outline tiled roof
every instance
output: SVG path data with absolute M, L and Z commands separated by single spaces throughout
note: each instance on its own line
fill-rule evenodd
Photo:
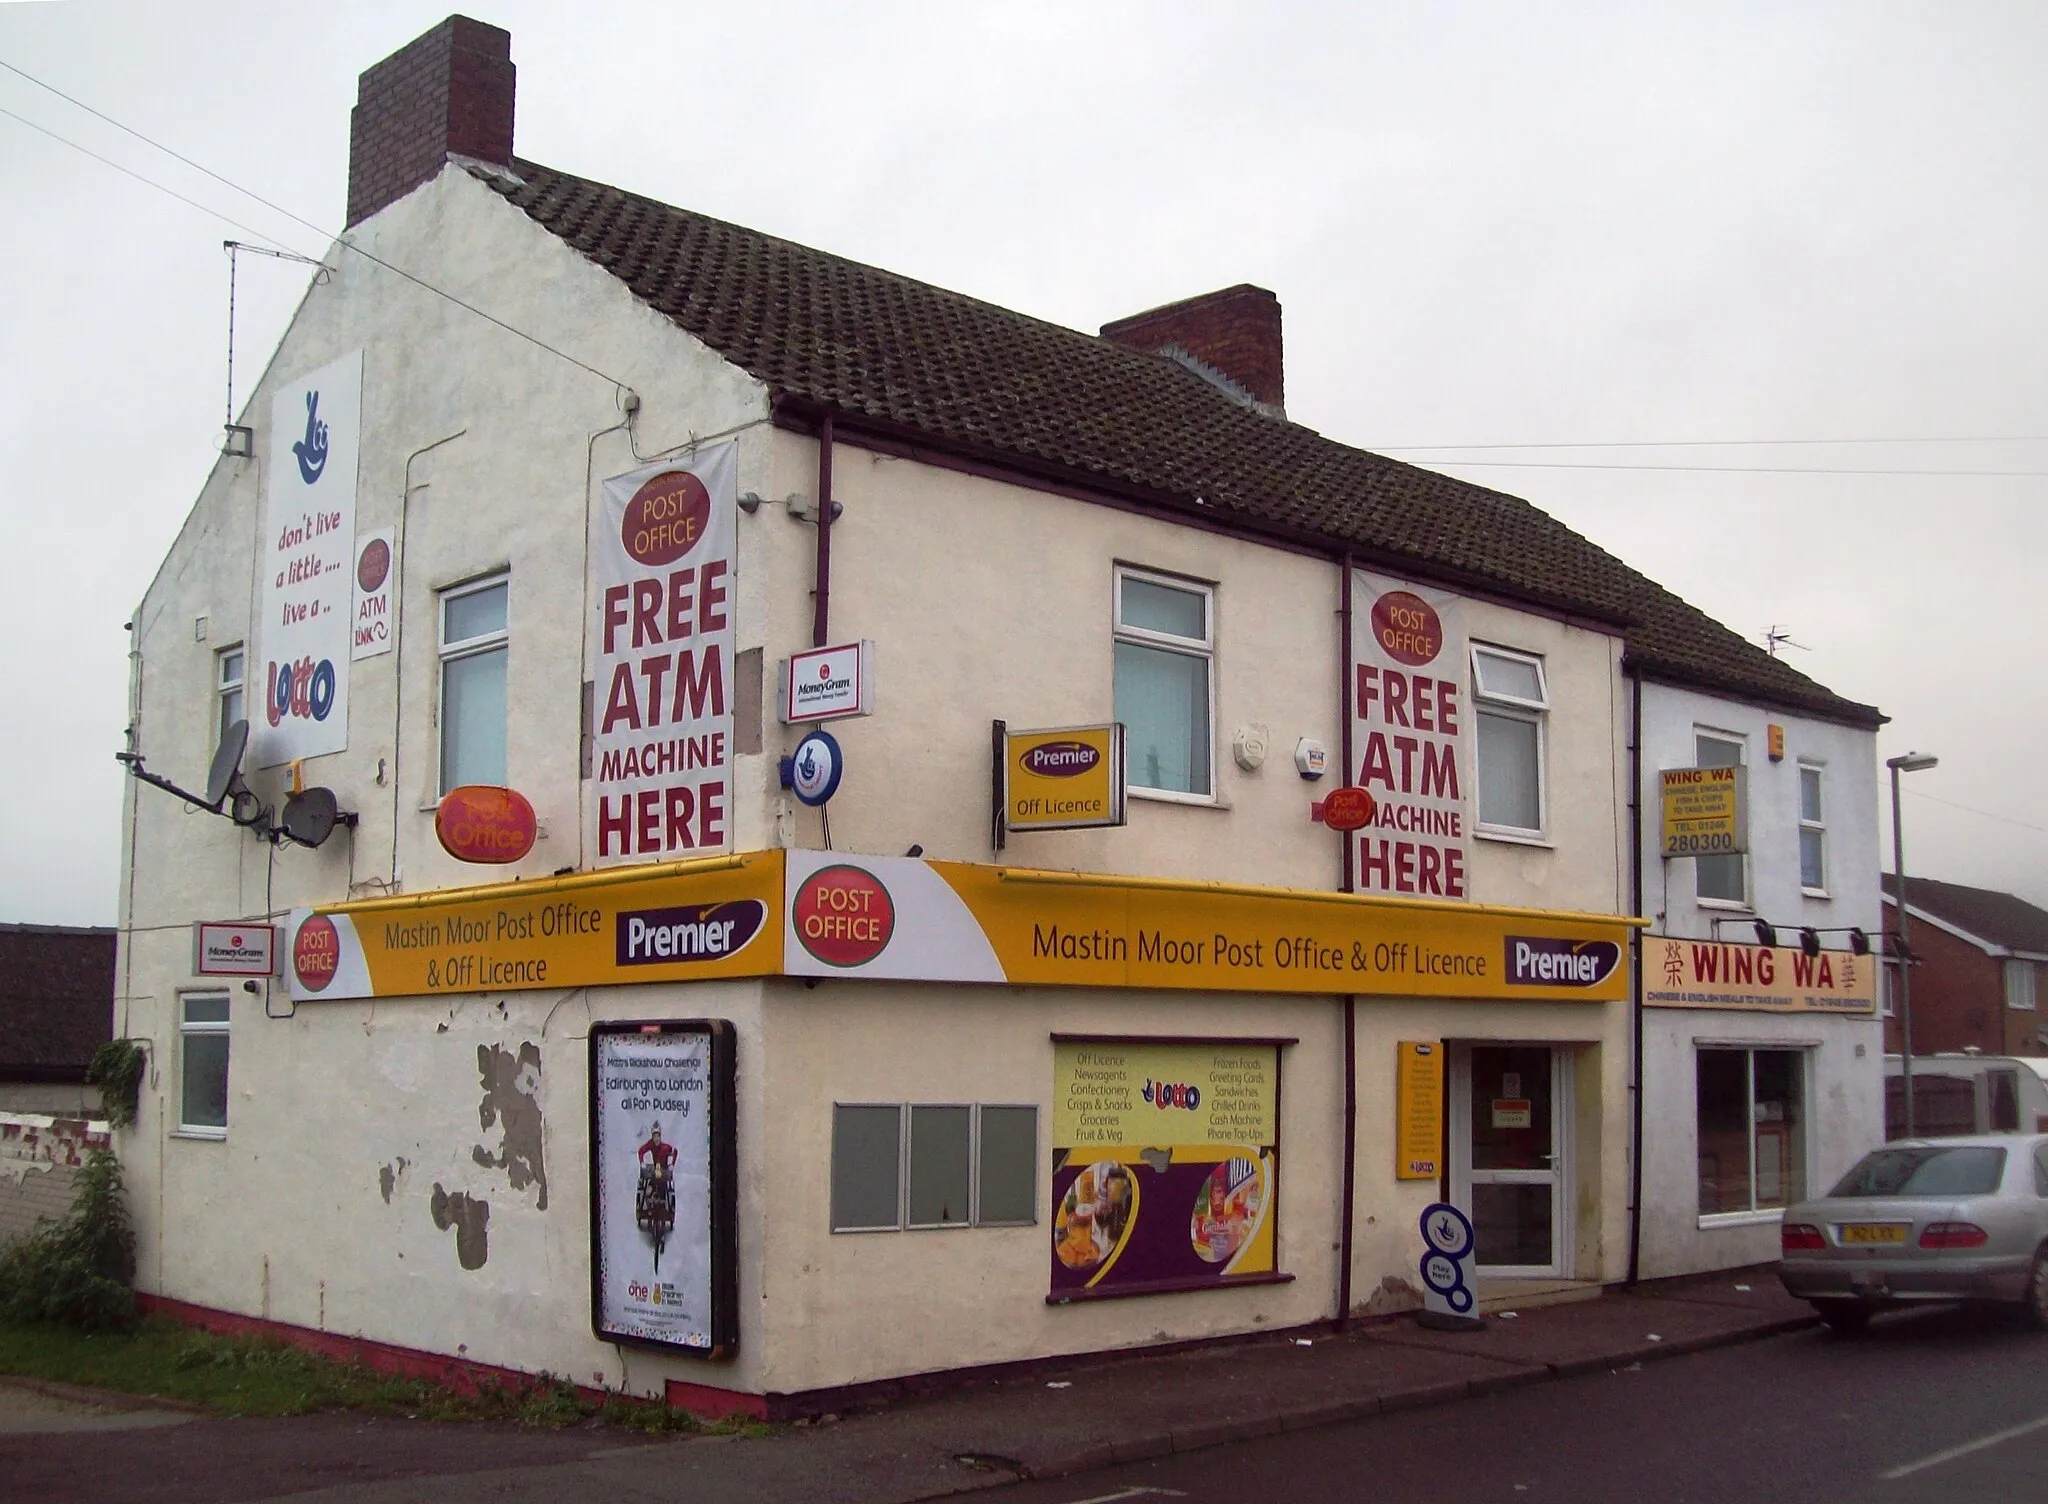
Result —
M 625 282 L 635 295 L 781 394 L 972 457 L 1058 480 L 1135 494 L 1245 528 L 1356 550 L 1372 561 L 1627 627 L 1629 660 L 1648 675 L 1762 699 L 1861 726 L 1882 720 L 1873 708 L 1847 701 L 1720 625 L 1526 501 L 1332 441 L 1308 428 L 1246 408 L 1181 364 L 933 286 L 521 160 L 514 180 L 485 168 L 475 174 L 569 245 Z
M 85 1068 L 97 1047 L 111 1038 L 117 937 L 113 929 L 0 924 L 0 1080 L 83 1080 Z
M 2002 948 L 2048 955 L 2048 912 L 2012 894 L 1907 875 L 1906 883 L 1910 907 L 1926 912 L 1983 941 Z M 1897 895 L 1895 874 L 1882 874 L 1883 891 L 1888 897 Z

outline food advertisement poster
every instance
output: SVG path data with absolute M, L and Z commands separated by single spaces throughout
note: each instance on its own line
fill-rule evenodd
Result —
M 1395 1175 L 1397 1180 L 1430 1180 L 1439 1178 L 1444 1128 L 1443 1049 L 1440 1041 L 1401 1041 L 1398 1046 L 1396 1098 L 1396 1154 Z
M 262 768 L 347 747 L 357 472 L 360 431 L 362 351 L 355 351 L 278 389 L 272 398 L 263 531 L 260 542 L 257 646 L 247 698 L 254 765 Z
M 1659 772 L 1661 813 L 1662 855 L 1668 858 L 1744 853 L 1748 850 L 1746 811 L 1746 769 L 1738 765 L 1706 768 L 1664 769 Z
M 1740 1009 L 1749 1011 L 1875 1013 L 1877 959 L 1847 951 L 1823 951 L 1809 957 L 1802 949 L 1649 937 L 1644 942 L 1644 1003 L 1651 1007 Z
M 647 861 L 726 849 L 730 846 L 731 684 L 733 645 L 737 444 L 727 442 L 604 480 L 591 551 L 590 621 L 593 697 L 587 810 L 594 827 L 588 834 L 597 865 Z
M 1457 597 L 1354 571 L 1352 714 L 1356 767 L 1345 770 L 1347 781 L 1372 793 L 1376 807 L 1372 822 L 1353 835 L 1356 891 L 1459 900 L 1469 897 L 1469 829 L 1474 722 L 1467 700 L 1467 643 Z
M 602 1340 L 658 1344 L 718 1356 L 731 1346 L 732 1180 L 730 1161 L 730 1025 L 721 1022 L 601 1025 L 591 1033 L 593 1328 Z
M 1055 1041 L 1051 1287 L 1052 1303 L 1098 1296 L 1202 1288 L 1276 1272 L 1275 1210 L 1279 1089 L 1278 1041 L 1167 1042 L 1069 1039 Z

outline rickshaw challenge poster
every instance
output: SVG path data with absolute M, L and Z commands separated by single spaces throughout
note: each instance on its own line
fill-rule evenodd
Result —
M 1055 1043 L 1050 1301 L 1205 1287 L 1275 1273 L 1274 1205 L 1277 1167 L 1279 1048 L 1269 1041 L 1062 1040 Z
M 592 1034 L 594 1243 L 597 1331 L 605 1339 L 667 1344 L 708 1352 L 714 1343 L 713 1225 L 713 1036 L 704 1031 L 635 1031 Z M 666 1210 L 666 1196 L 641 1196 L 643 1169 L 655 1183 L 657 1164 L 668 1169 L 673 1193 L 673 1222 L 664 1226 L 659 1213 Z

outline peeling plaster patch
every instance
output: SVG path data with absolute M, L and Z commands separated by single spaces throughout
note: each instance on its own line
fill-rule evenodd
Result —
M 1400 1276 L 1387 1275 L 1362 1308 L 1362 1313 L 1373 1316 L 1417 1309 L 1423 1305 L 1422 1292 Z
M 482 1095 L 479 1107 L 480 1124 L 485 1130 L 501 1124 L 504 1138 L 496 1155 L 481 1143 L 473 1147 L 472 1158 L 479 1166 L 505 1169 L 512 1189 L 517 1191 L 536 1184 L 538 1188 L 537 1208 L 544 1212 L 549 1204 L 543 1149 L 543 1119 L 538 1098 L 541 1074 L 541 1053 L 536 1043 L 523 1042 L 515 1055 L 494 1045 L 480 1045 L 476 1051 Z
M 379 1187 L 383 1201 L 388 1205 L 391 1201 L 395 1184 L 395 1171 L 392 1165 L 387 1164 L 380 1167 L 379 1174 Z
M 488 1230 L 490 1207 L 488 1202 L 462 1192 L 448 1193 L 437 1181 L 432 1190 L 431 1211 L 436 1228 L 445 1231 L 451 1227 L 455 1229 L 458 1260 L 463 1269 L 472 1271 L 483 1267 L 488 1258 Z

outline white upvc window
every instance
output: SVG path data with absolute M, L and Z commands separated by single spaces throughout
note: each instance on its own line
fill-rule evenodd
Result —
M 2007 1008 L 2017 1010 L 2034 1010 L 2037 1006 L 2035 962 L 2020 958 L 2011 958 L 2006 961 L 2004 967 L 2005 1000 Z
M 1801 887 L 1806 894 L 1824 897 L 1827 889 L 1826 828 L 1823 767 L 1802 762 L 1799 766 L 1799 854 Z
M 507 691 L 509 578 L 501 574 L 442 591 L 439 604 L 441 685 L 439 707 L 440 768 L 439 790 L 443 795 L 455 787 L 472 784 L 503 786 L 507 781 Z
M 1125 725 L 1129 787 L 1165 798 L 1204 802 L 1213 801 L 1213 708 L 1214 587 L 1120 566 L 1115 570 L 1113 597 L 1113 693 L 1115 718 Z
M 1499 647 L 1475 645 L 1470 650 L 1477 738 L 1478 828 L 1481 832 L 1541 840 L 1546 830 L 1546 736 L 1549 705 L 1543 658 Z
M 217 712 L 215 719 L 215 746 L 219 744 L 232 724 L 246 718 L 245 705 L 246 654 L 243 646 L 239 644 L 219 650 L 216 655 L 216 678 Z
M 1697 856 L 1694 860 L 1697 899 L 1710 905 L 1746 907 L 1749 899 L 1747 859 L 1742 853 Z M 1695 765 L 1701 768 L 1742 766 L 1746 764 L 1746 742 L 1738 735 L 1695 728 Z
M 179 1057 L 178 1134 L 193 1137 L 226 1138 L 228 1120 L 228 1099 L 230 994 L 223 992 L 192 992 L 179 996 Z

